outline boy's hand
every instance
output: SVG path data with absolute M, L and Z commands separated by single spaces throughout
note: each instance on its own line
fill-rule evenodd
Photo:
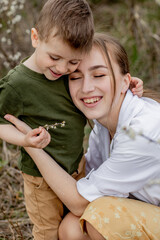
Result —
M 33 129 L 33 130 L 25 123 L 12 115 L 8 114 L 7 114 L 3 117 L 7 120 L 13 124 L 18 130 L 24 134 L 24 140 L 22 144 L 23 147 L 28 147 L 41 148 L 45 148 L 49 143 L 51 138 L 49 133 L 42 127 L 36 128 L 38 129 Z
M 34 129 L 30 131 L 25 135 L 24 142 L 24 147 L 31 147 L 38 148 L 42 149 L 40 148 L 45 148 L 49 143 L 51 139 L 50 135 L 43 127 L 39 127 L 39 128 Z
M 141 79 L 134 77 L 131 78 L 130 87 L 131 92 L 132 90 L 133 95 L 137 95 L 138 97 L 142 97 L 143 93 L 143 81 Z
M 32 130 L 28 125 L 14 116 L 10 114 L 6 114 L 4 117 L 5 119 L 15 125 L 15 126 L 18 130 L 24 134 L 26 134 L 31 130 Z

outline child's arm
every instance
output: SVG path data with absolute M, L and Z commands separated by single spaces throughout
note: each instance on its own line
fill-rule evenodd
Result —
M 21 124 L 20 127 L 19 126 L 20 130 L 19 132 L 13 125 L 7 124 L 1 124 L 0 127 L 0 138 L 9 143 L 12 144 L 25 147 L 30 147 L 43 148 L 47 146 L 50 141 L 50 136 L 49 134 L 44 128 L 40 127 L 33 130 L 32 130 L 26 125 L 27 126 L 24 133 L 20 132 L 22 130 Z M 9 115 L 6 115 L 5 119 L 9 120 Z
M 84 210 L 88 204 L 88 200 L 85 199 L 78 193 L 76 184 L 76 180 L 71 176 L 61 167 L 44 151 L 40 149 L 26 148 L 25 149 L 32 158 L 39 169 L 42 175 L 45 179 L 48 184 L 61 200 L 68 208 L 72 213 L 78 216 L 81 216 Z M 27 126 L 27 125 L 18 119 L 11 115 L 8 115 L 8 120 L 13 123 L 16 127 L 18 129 L 24 133 L 24 134 L 28 131 Z M 70 186 L 68 187 L 65 186 Z
M 142 97 L 143 93 L 143 81 L 141 79 L 134 77 L 132 77 L 131 80 L 130 85 L 130 89 L 134 95 L 137 95 L 138 97 Z

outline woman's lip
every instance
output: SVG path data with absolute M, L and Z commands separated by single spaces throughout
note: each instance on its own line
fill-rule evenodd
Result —
M 95 106 L 101 101 L 102 97 L 103 96 L 95 96 L 93 97 L 89 97 L 81 98 L 81 100 L 85 106 L 90 107 L 94 107 Z
M 63 74 L 58 74 L 54 72 L 50 69 L 51 73 L 54 77 L 61 77 L 62 75 Z

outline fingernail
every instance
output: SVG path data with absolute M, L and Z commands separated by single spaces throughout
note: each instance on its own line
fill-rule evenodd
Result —
M 11 117 L 7 114 L 3 117 L 7 120 L 11 119 L 9 118 Z

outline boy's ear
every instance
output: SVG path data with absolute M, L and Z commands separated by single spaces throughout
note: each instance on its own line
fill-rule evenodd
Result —
M 31 37 L 32 45 L 35 49 L 36 48 L 38 44 L 38 38 L 39 40 L 38 35 L 38 33 L 36 29 L 34 28 L 32 28 L 31 31 Z
M 124 93 L 122 94 L 126 93 L 126 92 L 129 88 L 131 80 L 131 76 L 128 72 L 127 74 L 125 74 L 122 87 L 121 93 Z

